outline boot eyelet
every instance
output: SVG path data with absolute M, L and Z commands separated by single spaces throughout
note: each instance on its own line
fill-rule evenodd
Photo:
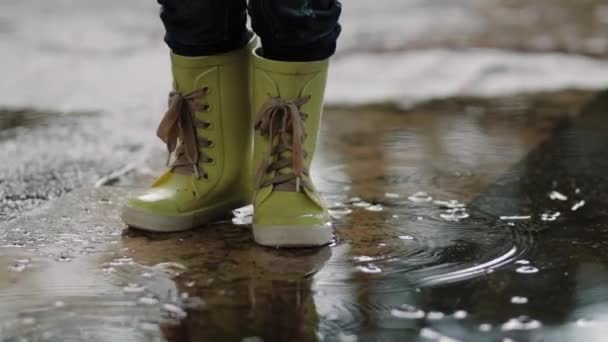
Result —
M 204 104 L 202 107 L 202 109 L 204 112 L 208 112 L 212 110 L 212 105 L 208 104 Z
M 206 122 L 206 127 L 204 128 L 211 130 L 215 127 L 214 126 L 213 122 Z
M 215 165 L 216 163 L 215 159 L 210 157 L 207 160 L 207 164 L 211 165 Z
M 209 176 L 206 172 L 201 178 L 204 180 L 209 180 Z
M 207 144 L 206 148 L 213 148 L 215 147 L 215 143 L 213 141 L 209 141 L 208 146 Z
M 209 94 L 211 93 L 211 89 L 207 86 L 204 86 L 202 89 L 204 93 L 205 94 Z

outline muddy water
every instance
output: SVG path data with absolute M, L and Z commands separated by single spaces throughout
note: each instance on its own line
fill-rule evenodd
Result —
M 402 113 L 386 107 L 335 108 L 327 112 L 314 172 L 321 192 L 330 205 L 336 228 L 335 243 L 322 249 L 279 250 L 257 247 L 250 238 L 247 209 L 240 210 L 232 222 L 220 222 L 195 231 L 168 235 L 153 235 L 125 229 L 117 217 L 121 201 L 150 177 L 140 174 L 137 183 L 78 190 L 0 228 L 0 336 L 3 341 L 27 340 L 60 341 L 308 341 L 499 340 L 572 340 L 584 336 L 586 341 L 602 341 L 607 299 L 605 195 L 608 145 L 604 116 L 608 107 L 608 96 L 577 92 L 563 92 L 485 100 L 454 99 L 431 102 Z

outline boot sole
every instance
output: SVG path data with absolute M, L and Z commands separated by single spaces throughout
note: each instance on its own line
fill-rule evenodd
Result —
M 317 247 L 329 244 L 333 239 L 333 230 L 331 224 L 315 226 L 262 226 L 253 224 L 252 228 L 255 242 L 263 246 L 280 248 L 291 247 Z
M 167 233 L 184 231 L 200 227 L 212 222 L 232 217 L 232 210 L 245 206 L 249 204 L 246 200 L 233 203 L 223 203 L 214 207 L 209 207 L 177 215 L 168 215 L 154 214 L 147 211 L 136 208 L 124 206 L 121 216 L 122 220 L 130 227 L 145 231 L 163 233 Z

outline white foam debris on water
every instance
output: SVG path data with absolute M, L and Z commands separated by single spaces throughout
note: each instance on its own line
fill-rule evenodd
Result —
M 516 269 L 517 274 L 518 273 L 525 274 L 531 274 L 538 273 L 539 271 L 539 269 L 533 266 L 528 265 L 526 266 L 522 266 Z
M 332 217 L 336 219 L 342 218 L 352 213 L 352 210 L 348 208 L 334 208 L 332 209 L 328 209 L 329 212 Z
M 372 205 L 365 207 L 365 210 L 369 211 L 378 212 L 382 211 L 385 209 L 379 204 L 374 204 L 376 205 Z
M 549 193 L 549 197 L 551 200 L 566 201 L 568 200 L 568 197 L 560 192 L 555 190 Z
M 421 319 L 425 317 L 425 312 L 420 309 L 410 305 L 404 304 L 397 308 L 393 308 L 391 311 L 391 315 L 397 318 L 404 319 Z
M 546 212 L 548 213 L 543 213 L 541 216 L 541 220 L 544 221 L 549 222 L 556 221 L 561 215 L 561 213 L 559 212 L 550 213 L 552 212 Z
M 360 201 L 358 202 L 354 202 L 352 205 L 356 207 L 363 208 L 369 207 L 373 205 L 372 204 L 368 202 L 364 201 Z
M 492 325 L 487 323 L 484 323 L 479 325 L 478 330 L 482 331 L 483 332 L 488 332 L 492 330 Z
M 534 330 L 542 327 L 542 323 L 540 321 L 532 319 L 526 316 L 519 316 L 521 317 L 511 319 L 502 325 L 501 330 L 503 331 L 526 330 Z
M 386 194 L 385 192 L 385 197 L 388 198 L 394 199 L 399 198 L 400 198 L 400 195 L 396 193 L 387 192 Z
M 515 296 L 511 298 L 511 303 L 516 304 L 526 304 L 528 303 L 528 299 L 527 297 L 519 296 Z
M 451 200 L 447 201 L 439 200 L 435 200 L 434 203 L 435 204 L 441 207 L 451 209 L 455 209 L 464 208 L 467 206 L 457 200 Z
M 440 320 L 444 318 L 445 316 L 445 314 L 441 312 L 435 311 L 431 311 L 427 313 L 426 317 L 430 320 Z
M 374 264 L 369 263 L 371 264 L 357 266 L 356 268 L 361 272 L 366 273 L 371 273 L 373 274 L 382 272 L 382 269 Z
M 418 203 L 431 202 L 433 198 L 426 192 L 417 192 L 407 198 L 414 203 Z
M 515 215 L 513 216 L 500 216 L 499 219 L 504 221 L 508 221 L 525 220 L 529 220 L 533 217 L 529 215 Z
M 430 328 L 425 327 L 421 329 L 419 333 L 420 337 L 434 341 L 441 342 L 458 342 L 459 340 L 454 339 L 439 332 Z
M 400 238 L 398 239 L 405 240 L 414 240 L 415 238 L 413 236 L 409 235 L 403 235 L 398 237 Z
M 576 326 L 579 327 L 583 328 L 592 327 L 598 324 L 593 320 L 585 318 L 579 318 L 575 323 Z
M 467 212 L 465 208 L 456 208 L 452 209 L 448 209 L 445 213 L 440 214 L 441 218 L 447 221 L 454 222 L 458 222 L 469 217 L 470 216 Z
M 460 319 L 458 320 L 465 319 L 468 315 L 468 313 L 466 311 L 462 310 L 458 310 L 453 313 L 453 317 L 456 319 Z
M 576 211 L 580 209 L 581 208 L 586 205 L 586 201 L 584 200 L 582 200 L 573 205 L 571 209 L 572 211 Z
M 531 262 L 529 260 L 521 259 L 522 260 L 518 260 L 514 263 L 516 264 L 523 265 L 529 265 Z
M 355 256 L 351 259 L 356 262 L 367 262 L 374 261 L 375 259 L 375 258 L 368 256 Z

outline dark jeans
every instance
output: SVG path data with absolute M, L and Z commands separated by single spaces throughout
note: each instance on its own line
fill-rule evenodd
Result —
M 329 58 L 335 51 L 337 38 L 341 29 L 338 21 L 341 11 L 341 3 L 337 0 L 249 0 L 248 10 L 252 21 L 252 28 L 261 39 L 264 57 L 275 60 L 294 61 L 309 61 Z M 248 39 L 248 33 L 246 28 L 247 12 L 246 0 L 157 0 L 162 7 L 160 15 L 166 29 L 165 41 L 175 54 L 187 56 L 202 56 L 227 52 L 244 46 Z

